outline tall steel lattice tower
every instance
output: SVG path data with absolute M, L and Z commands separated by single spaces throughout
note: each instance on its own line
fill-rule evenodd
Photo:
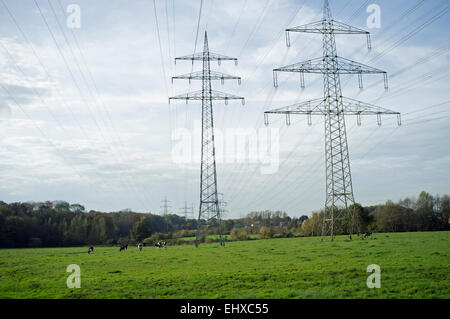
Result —
M 221 61 L 234 61 L 237 65 L 237 59 L 218 54 L 213 53 L 209 51 L 207 32 L 205 31 L 203 52 L 197 53 L 191 55 L 175 58 L 175 62 L 181 60 L 202 61 L 204 70 L 174 77 L 172 79 L 202 80 L 202 89 L 194 92 L 179 95 L 169 98 L 169 104 L 171 99 L 185 100 L 187 104 L 189 100 L 195 100 L 202 101 L 202 131 L 201 164 L 200 187 L 200 200 L 198 220 L 197 225 L 196 246 L 198 247 L 202 221 L 204 218 L 207 225 L 214 223 L 218 224 L 220 241 L 222 246 L 224 245 L 221 222 L 221 211 L 217 188 L 217 180 L 214 137 L 214 125 L 212 100 L 224 100 L 226 105 L 231 100 L 241 100 L 243 105 L 245 102 L 244 98 L 237 96 L 213 90 L 211 89 L 211 80 L 221 80 L 222 84 L 228 79 L 237 79 L 239 84 L 242 78 L 210 70 L 210 61 L 217 61 L 220 66 Z
M 397 114 L 398 125 L 401 125 L 400 113 L 342 96 L 340 78 L 340 74 L 353 74 L 358 75 L 359 88 L 362 88 L 362 74 L 374 74 L 379 73 L 384 75 L 384 86 L 387 91 L 387 72 L 346 59 L 337 56 L 335 34 L 363 34 L 367 36 L 368 49 L 371 49 L 370 33 L 343 23 L 333 20 L 328 0 L 324 0 L 323 20 L 296 27 L 286 29 L 286 46 L 290 46 L 289 32 L 298 32 L 322 34 L 323 40 L 323 56 L 318 58 L 274 69 L 274 87 L 278 86 L 277 72 L 300 72 L 300 84 L 304 89 L 304 73 L 323 74 L 324 97 L 264 112 L 266 126 L 268 123 L 268 114 L 286 114 L 286 124 L 290 126 L 290 114 L 307 114 L 308 124 L 311 125 L 311 115 L 317 115 L 324 116 L 325 128 L 326 188 L 326 196 L 322 230 L 322 239 L 329 234 L 334 240 L 336 223 L 344 218 L 347 213 L 348 223 L 347 231 L 350 235 L 359 230 L 359 226 L 354 210 L 348 208 L 355 203 L 353 191 L 345 122 L 345 115 L 357 115 L 357 125 L 361 125 L 361 115 L 376 115 L 378 124 L 381 125 L 381 114 Z

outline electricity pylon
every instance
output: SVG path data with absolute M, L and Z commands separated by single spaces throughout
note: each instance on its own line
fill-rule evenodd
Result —
M 187 201 L 185 201 L 185 206 L 179 209 L 182 210 L 184 216 L 187 221 L 190 217 L 193 217 L 193 202 L 191 206 L 192 207 L 188 207 L 187 205 Z
M 225 201 L 224 200 L 224 194 L 222 193 L 218 193 L 219 197 L 219 210 L 221 213 L 221 215 L 222 219 L 223 219 L 228 211 L 225 207 L 227 206 L 227 202 Z
M 163 208 L 163 216 L 165 221 L 166 227 L 166 233 L 168 233 L 168 208 L 170 208 L 171 207 L 167 204 L 171 201 L 168 201 L 166 195 L 164 199 L 164 200 L 161 201 L 163 204 L 164 205 L 160 207 Z
M 378 124 L 381 125 L 381 114 L 397 114 L 398 125 L 401 125 L 400 113 L 342 96 L 340 80 L 340 74 L 358 74 L 359 87 L 362 88 L 362 74 L 370 74 L 381 73 L 384 77 L 384 85 L 386 90 L 388 89 L 387 72 L 339 57 L 336 51 L 335 34 L 362 34 L 367 36 L 367 47 L 371 49 L 370 33 L 343 23 L 333 20 L 328 0 L 324 0 L 323 20 L 292 28 L 286 29 L 286 46 L 290 46 L 289 32 L 297 32 L 322 34 L 323 40 L 323 56 L 318 58 L 274 69 L 274 86 L 278 87 L 277 72 L 300 72 L 300 85 L 304 89 L 304 73 L 310 73 L 323 74 L 324 97 L 264 112 L 266 126 L 268 123 L 268 114 L 286 114 L 286 124 L 290 126 L 290 114 L 306 114 L 309 126 L 312 122 L 311 115 L 317 115 L 324 116 L 325 128 L 326 187 L 326 198 L 322 229 L 322 240 L 328 233 L 334 240 L 336 221 L 343 218 L 343 207 L 349 216 L 348 231 L 351 235 L 355 230 L 359 231 L 359 226 L 354 211 L 348 207 L 355 203 L 353 191 L 345 122 L 345 115 L 357 115 L 357 126 L 361 126 L 361 115 L 376 115 Z
M 177 60 L 191 60 L 192 64 L 196 61 L 202 61 L 204 70 L 173 77 L 172 81 L 175 79 L 202 80 L 202 89 L 194 92 L 179 95 L 169 98 L 169 104 L 171 99 L 185 100 L 187 104 L 189 100 L 202 101 L 202 137 L 201 160 L 200 191 L 200 199 L 198 220 L 197 224 L 196 247 L 198 247 L 202 219 L 206 219 L 207 225 L 211 223 L 217 223 L 219 230 L 220 245 L 224 245 L 221 222 L 221 213 L 219 205 L 217 186 L 217 179 L 215 155 L 214 132 L 213 110 L 212 103 L 213 100 L 224 100 L 226 105 L 231 100 L 241 100 L 243 105 L 245 100 L 241 97 L 213 90 L 211 87 L 211 80 L 221 80 L 222 84 L 228 79 L 237 79 L 240 85 L 241 77 L 224 74 L 219 72 L 211 71 L 210 66 L 210 61 L 217 61 L 219 65 L 223 61 L 235 61 L 236 65 L 238 59 L 209 52 L 207 33 L 205 30 L 203 52 L 195 53 L 194 54 L 175 58 L 175 64 Z

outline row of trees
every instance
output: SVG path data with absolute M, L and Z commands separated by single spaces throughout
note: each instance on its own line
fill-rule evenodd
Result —
M 139 241 L 155 233 L 169 233 L 184 230 L 182 229 L 192 230 L 196 229 L 196 220 L 187 221 L 183 218 L 176 215 L 168 215 L 166 219 L 157 215 L 136 213 L 128 210 L 110 213 L 106 213 L 94 211 L 86 212 L 81 205 L 62 202 L 28 203 L 15 203 L 7 204 L 0 201 L 0 247 L 48 247 L 105 244 L 113 244 Z
M 109 213 L 93 211 L 86 212 L 82 205 L 64 202 L 24 203 L 15 203 L 7 204 L 0 201 L 0 247 L 44 247 L 131 243 L 143 241 L 149 243 L 163 239 L 175 241 L 180 238 L 193 237 L 197 228 L 197 221 L 172 214 L 163 217 L 158 215 L 137 213 L 127 210 Z M 396 203 L 389 201 L 382 205 L 366 207 L 356 204 L 351 208 L 355 214 L 361 231 L 392 232 L 450 230 L 450 197 L 447 195 L 434 197 L 423 191 L 417 198 L 407 198 Z M 231 240 L 243 240 L 257 238 L 304 236 L 316 236 L 321 235 L 323 211 L 315 212 L 309 217 L 304 215 L 298 218 L 292 218 L 282 211 L 250 212 L 245 218 L 223 220 L 222 232 L 230 235 Z M 342 218 L 337 223 L 336 234 L 347 234 L 349 215 L 347 211 L 341 211 Z M 203 228 L 202 238 L 219 233 L 219 228 L 213 225 Z
M 434 197 L 426 192 L 421 192 L 418 198 L 406 198 L 395 203 L 389 200 L 383 205 L 379 205 L 367 207 L 363 207 L 357 204 L 349 208 L 354 210 L 359 227 L 361 232 L 400 232 L 431 231 L 450 230 L 450 196 L 446 195 L 442 196 L 438 195 Z M 318 212 L 314 212 L 308 220 L 302 223 L 299 230 L 296 224 L 296 229 L 302 236 L 312 236 L 321 234 L 323 211 Z M 337 234 L 346 234 L 348 229 L 349 215 L 345 210 L 342 214 L 343 218 L 337 223 Z

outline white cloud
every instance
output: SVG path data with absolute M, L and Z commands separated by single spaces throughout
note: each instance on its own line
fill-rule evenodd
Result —
M 87 83 L 84 79 L 51 13 L 42 2 L 42 7 L 80 90 L 81 96 L 34 5 L 8 1 L 9 5 L 32 42 L 41 62 L 52 76 L 49 80 L 27 43 L 9 19 L 0 21 L 0 60 L 1 82 L 13 95 L 32 119 L 28 119 L 1 88 L 0 114 L 1 200 L 10 201 L 61 199 L 82 203 L 90 209 L 116 210 L 127 207 L 143 211 L 159 211 L 160 199 L 167 195 L 174 203 L 197 202 L 199 186 L 199 163 L 178 165 L 171 160 L 171 132 L 178 127 L 191 128 L 193 121 L 201 119 L 200 103 L 167 103 L 167 96 L 199 89 L 199 84 L 180 80 L 170 85 L 170 76 L 190 72 L 192 67 L 189 62 L 173 64 L 173 56 L 187 55 L 193 52 L 199 4 L 193 1 L 175 1 L 175 27 L 172 18 L 172 6 L 166 19 L 164 2 L 156 2 L 163 57 L 160 53 L 152 1 L 137 1 L 132 4 L 119 1 L 79 1 L 82 12 L 81 29 L 74 30 L 98 91 L 94 87 L 69 30 L 65 30 Z M 275 90 L 272 85 L 272 68 L 321 56 L 320 35 L 291 34 L 291 48 L 285 48 L 284 28 L 321 19 L 321 5 L 308 0 L 289 26 L 288 24 L 301 2 L 292 0 L 270 1 L 249 0 L 241 15 L 244 1 L 229 1 L 205 1 L 197 46 L 199 52 L 203 45 L 203 32 L 207 25 L 211 51 L 229 55 L 240 55 L 238 67 L 232 63 L 212 64 L 213 69 L 242 76 L 242 86 L 229 82 L 224 87 L 214 82 L 214 88 L 246 97 L 246 105 L 218 103 L 214 105 L 215 124 L 218 129 L 263 127 L 262 111 L 322 96 L 322 79 L 318 76 L 306 76 L 306 90 L 300 90 L 297 74 L 279 75 L 280 86 Z M 389 198 L 389 192 L 398 196 L 412 195 L 416 188 L 406 186 L 403 195 L 397 191 L 407 184 L 422 183 L 433 186 L 430 191 L 445 192 L 449 179 L 436 173 L 447 167 L 448 148 L 426 146 L 446 144 L 449 120 L 442 120 L 440 131 L 421 125 L 407 126 L 415 117 L 446 109 L 444 107 L 404 117 L 404 125 L 391 137 L 387 136 L 396 123 L 386 120 L 381 130 L 376 130 L 376 119 L 363 119 L 363 127 L 352 129 L 355 120 L 347 119 L 356 198 L 372 203 Z M 271 116 L 271 127 L 280 127 L 280 169 L 274 176 L 261 176 L 258 167 L 248 164 L 221 164 L 217 166 L 219 191 L 224 192 L 231 218 L 252 209 L 285 209 L 292 215 L 305 214 L 322 206 L 324 194 L 323 127 L 320 118 L 314 118 L 314 127 L 308 127 L 304 117 L 292 117 L 293 126 L 285 128 L 284 117 Z M 405 112 L 449 99 L 448 81 L 419 83 L 411 90 L 389 95 L 433 70 L 448 67 L 449 57 L 448 52 L 414 67 L 391 79 L 391 91 L 385 94 L 381 84 L 372 86 L 380 77 L 366 76 L 364 80 L 366 89 L 359 93 L 356 78 L 342 77 L 343 94 L 369 102 L 377 101 L 382 106 Z M 373 64 L 394 74 L 447 43 L 445 36 L 424 29 L 417 40 L 413 38 Z M 400 23 L 387 32 L 375 31 L 373 51 L 362 50 L 365 38 L 337 37 L 338 54 L 365 63 L 403 36 L 407 25 Z M 395 12 L 383 12 L 383 21 L 391 21 L 409 6 L 404 0 Z M 402 178 L 394 178 L 383 188 L 382 178 L 397 171 L 406 173 Z M 356 9 L 350 6 L 337 18 L 344 21 Z M 7 48 L 16 64 L 26 73 L 24 78 L 2 46 Z M 424 175 L 427 171 L 436 181 L 434 185 Z M 332 2 L 332 7 L 337 13 L 341 4 Z M 446 21 L 440 20 L 435 23 L 445 29 Z M 201 70 L 201 63 L 195 63 L 194 70 Z M 408 21 L 417 26 L 421 21 Z M 381 1 L 382 8 L 390 3 Z M 165 71 L 164 79 L 161 58 Z

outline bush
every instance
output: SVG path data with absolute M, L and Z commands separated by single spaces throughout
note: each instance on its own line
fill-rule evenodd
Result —
M 183 229 L 173 235 L 177 237 L 177 238 L 190 237 L 195 236 L 196 234 L 196 230 L 187 230 Z
M 263 238 L 269 239 L 267 238 L 272 238 L 274 234 L 273 229 L 270 227 L 262 226 L 259 231 Z
M 292 231 L 288 231 L 284 233 L 284 235 L 286 238 L 290 238 L 295 237 L 295 235 Z
M 232 241 L 243 240 L 248 240 L 249 238 L 248 234 L 245 228 L 242 228 L 238 230 L 234 228 L 233 228 L 230 233 L 230 238 Z
M 248 240 L 248 234 L 245 228 L 241 228 L 238 232 L 238 235 L 237 236 L 239 240 Z
M 164 233 L 157 232 L 155 233 L 150 237 L 148 238 L 150 238 L 154 241 L 158 241 L 168 239 L 171 237 L 169 235 Z
M 189 242 L 194 242 L 191 240 L 178 239 L 176 242 L 177 245 L 185 245 L 191 243 Z
M 230 233 L 230 238 L 233 242 L 234 241 L 238 240 L 238 231 L 234 228 L 233 228 Z

